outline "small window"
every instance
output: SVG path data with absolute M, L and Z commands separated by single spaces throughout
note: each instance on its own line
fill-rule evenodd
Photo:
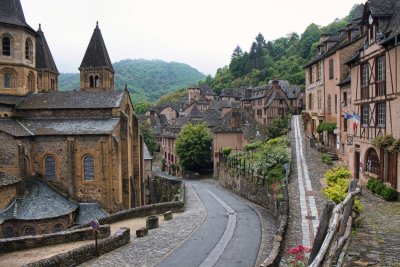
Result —
M 381 96 L 386 94 L 386 79 L 385 74 L 386 76 L 385 61 L 385 56 L 381 56 L 376 59 L 376 96 Z
M 87 181 L 91 181 L 95 180 L 94 173 L 94 160 L 92 156 L 85 156 L 83 162 L 84 160 L 84 180 Z
M 45 159 L 45 179 L 48 180 L 54 180 L 56 178 L 55 165 L 55 161 L 54 157 L 50 156 L 47 156 Z
M 94 77 L 92 76 L 89 77 L 90 83 L 90 87 L 94 87 Z
M 342 102 L 344 107 L 348 106 L 347 105 L 347 92 L 343 92 L 343 102 Z
M 33 91 L 34 89 L 34 75 L 31 73 L 30 72 L 27 78 L 27 87 L 29 91 Z
M 9 72 L 5 72 L 3 75 L 4 79 L 3 77 L 4 81 L 3 82 L 4 88 L 12 88 L 12 74 Z
M 369 67 L 368 63 L 361 65 L 361 98 L 364 99 L 369 98 Z
M 3 37 L 2 40 L 2 55 L 5 56 L 11 56 L 11 41 L 9 37 Z
M 36 235 L 36 230 L 32 227 L 28 227 L 24 229 L 24 235 L 29 235 L 33 236 Z
M 94 87 L 97 87 L 95 88 L 99 87 L 99 82 L 100 84 L 99 78 L 100 77 L 96 75 L 94 79 Z
M 334 102 L 335 107 L 334 105 L 336 115 L 338 112 L 338 101 L 337 94 L 335 94 L 335 99 L 334 97 L 335 104 Z
M 57 225 L 56 223 L 53 227 L 53 231 L 51 232 L 55 233 L 63 231 L 63 225 L 59 223 Z
M 279 101 L 279 105 L 283 105 L 283 100 L 281 98 Z
M 33 46 L 32 42 L 30 38 L 27 38 L 25 42 L 25 56 L 26 60 L 32 61 L 33 53 Z
M 348 126 L 348 121 L 349 120 L 345 119 L 343 121 L 343 131 L 346 132 L 347 132 Z
M 14 233 L 14 231 L 12 226 L 6 226 L 3 230 L 2 237 L 5 238 L 11 238 L 15 236 Z

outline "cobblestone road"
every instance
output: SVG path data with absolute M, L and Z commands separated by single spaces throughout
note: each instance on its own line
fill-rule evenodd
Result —
M 347 261 L 345 266 L 400 266 L 400 202 L 387 202 L 365 190 L 364 195 L 361 200 L 365 210 L 361 215 L 360 225 L 352 239 L 347 252 Z
M 190 185 L 186 185 L 186 211 L 180 214 L 174 214 L 174 218 L 169 221 L 164 221 L 158 229 L 149 230 L 149 234 L 142 238 L 136 238 L 135 233 L 131 233 L 131 243 L 121 248 L 102 256 L 97 259 L 85 263 L 80 266 L 155 266 L 160 260 L 190 237 L 193 232 L 199 227 L 206 217 L 206 211 L 196 194 Z
M 304 206 L 305 202 L 300 199 L 299 179 L 296 152 L 295 116 L 293 116 L 291 127 L 291 131 L 289 135 L 292 149 L 292 169 L 289 184 L 289 203 L 290 207 L 289 212 L 289 219 L 287 235 L 283 253 L 281 265 L 286 266 L 287 253 L 288 249 L 304 242 L 303 230 L 302 226 L 304 225 L 304 217 L 311 215 L 309 218 L 309 222 L 313 220 L 312 214 L 302 214 L 301 212 L 308 211 L 310 213 L 308 205 Z M 307 185 L 304 186 L 305 190 L 305 197 L 313 197 L 315 201 L 316 207 L 319 215 L 322 211 L 322 207 L 325 199 L 321 191 L 321 183 L 325 172 L 332 167 L 322 163 L 321 159 L 321 155 L 317 150 L 310 148 L 308 138 L 305 136 L 304 129 L 301 118 L 299 116 L 299 134 L 301 138 L 304 157 L 305 162 L 300 162 L 307 165 L 308 174 L 312 189 L 313 190 L 307 190 Z M 305 167 L 300 164 L 302 169 Z

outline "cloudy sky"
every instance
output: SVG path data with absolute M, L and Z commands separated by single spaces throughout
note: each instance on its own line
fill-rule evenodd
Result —
M 27 22 L 35 29 L 41 24 L 60 72 L 77 72 L 96 23 L 98 20 L 112 62 L 130 58 L 158 59 L 186 63 L 206 74 L 214 75 L 217 69 L 229 63 L 231 54 L 237 43 L 245 50 L 249 50 L 251 43 L 260 31 L 267 40 L 273 40 L 292 32 L 302 33 L 311 22 L 323 26 L 338 18 L 346 16 L 354 4 L 364 2 L 357 0 L 194 0 L 70 0 L 65 1 L 51 0 L 21 0 Z

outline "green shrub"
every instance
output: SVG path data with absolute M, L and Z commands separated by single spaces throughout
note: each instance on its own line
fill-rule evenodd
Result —
M 347 168 L 343 167 L 336 167 L 326 172 L 324 176 L 328 187 L 322 190 L 325 196 L 337 204 L 341 202 L 346 198 L 348 189 L 350 182 L 351 172 Z M 353 209 L 359 212 L 363 211 L 364 209 L 358 197 L 356 197 L 354 202 Z
M 397 197 L 397 192 L 394 188 L 390 187 L 385 187 L 381 192 L 381 196 L 386 200 L 395 200 Z
M 317 133 L 323 133 L 325 131 L 329 132 L 333 132 L 334 129 L 336 129 L 336 123 L 333 123 L 323 122 L 319 124 L 316 130 Z
M 332 162 L 332 158 L 331 156 L 327 154 L 323 154 L 321 158 L 323 163 L 328 164 L 326 165 L 330 165 L 334 164 Z
M 379 195 L 381 195 L 383 190 L 387 187 L 381 182 L 379 180 L 378 183 L 377 183 L 373 192 Z
M 232 150 L 232 148 L 230 147 L 226 147 L 222 148 L 222 154 L 225 156 L 229 156 Z

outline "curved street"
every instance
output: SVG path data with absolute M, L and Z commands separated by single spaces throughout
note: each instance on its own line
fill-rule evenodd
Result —
M 265 251 L 269 252 L 270 248 L 268 244 L 272 242 L 275 233 L 276 221 L 268 216 L 264 209 L 222 188 L 218 184 L 208 181 L 200 181 L 186 180 L 186 202 L 185 212 L 175 214 L 172 220 L 161 223 L 159 228 L 150 230 L 148 235 L 142 238 L 136 238 L 135 232 L 131 232 L 131 240 L 130 244 L 81 265 L 84 266 L 175 266 L 179 267 L 202 266 L 236 266 L 240 267 L 253 266 L 265 258 Z
M 256 212 L 232 194 L 211 183 L 197 181 L 199 182 L 189 182 L 196 192 L 207 211 L 207 217 L 200 227 L 186 242 L 160 262 L 157 266 L 163 267 L 176 266 L 254 266 L 256 262 L 261 242 L 261 227 L 260 220 Z

